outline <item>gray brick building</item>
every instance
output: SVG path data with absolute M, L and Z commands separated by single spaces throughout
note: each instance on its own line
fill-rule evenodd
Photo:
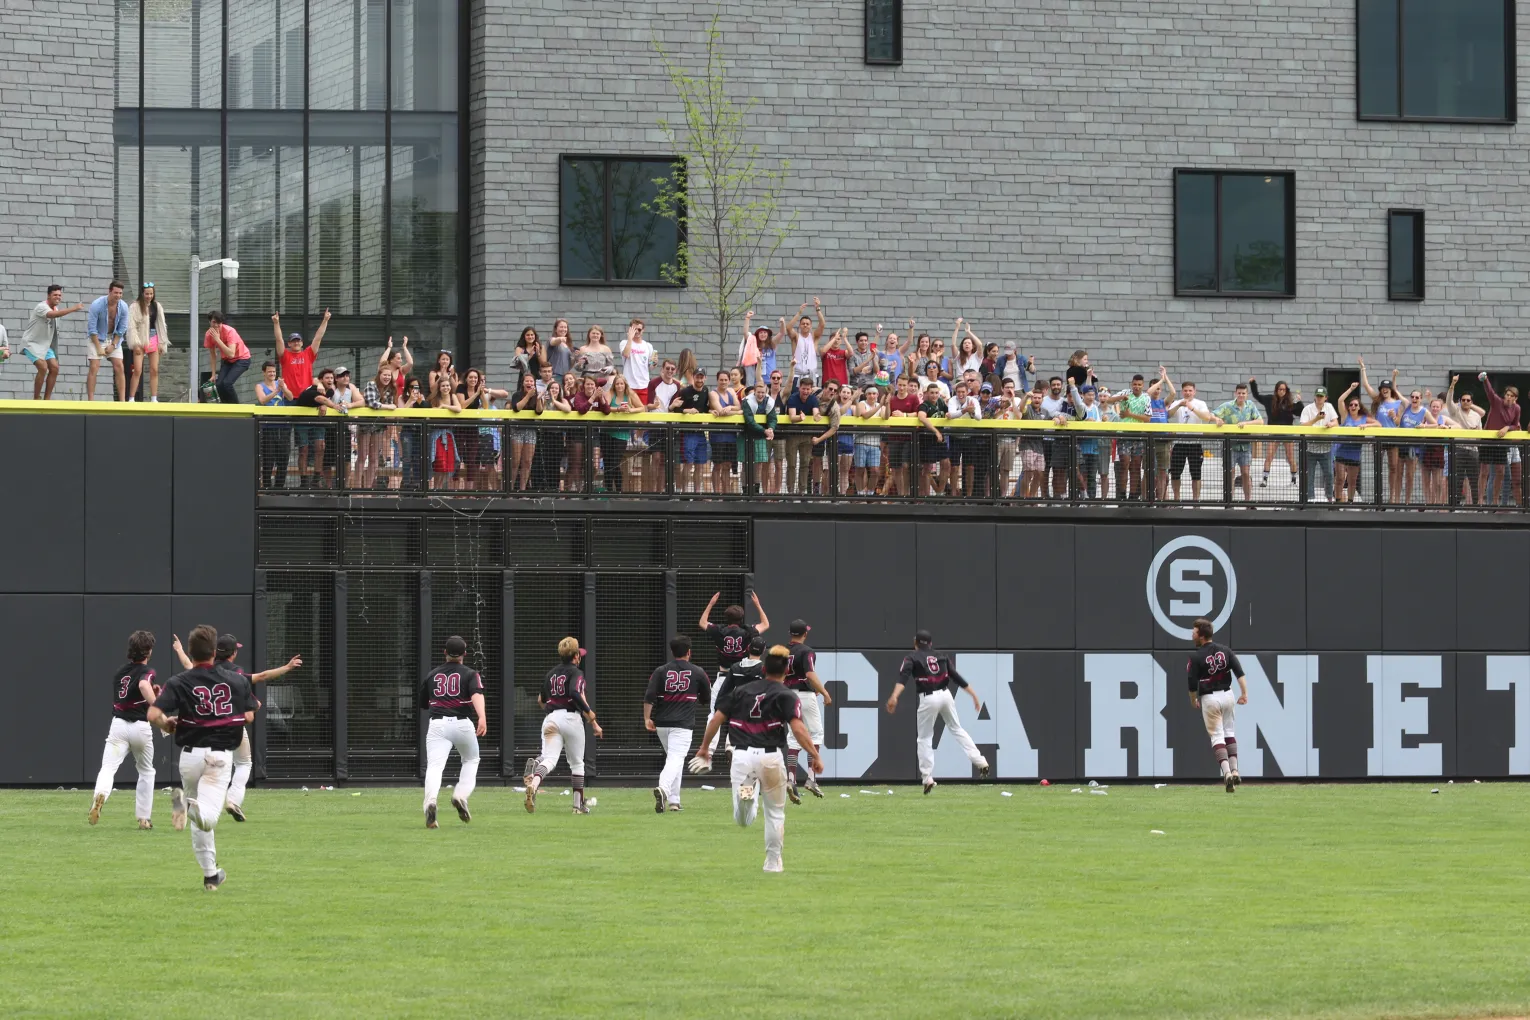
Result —
M 833 323 L 863 328 L 915 319 L 939 336 L 962 314 L 985 340 L 1014 340 L 1048 370 L 1083 346 L 1109 382 L 1164 364 L 1220 396 L 1236 377 L 1291 378 L 1309 393 L 1327 368 L 1352 366 L 1357 355 L 1414 383 L 1441 389 L 1452 369 L 1518 367 L 1530 262 L 1530 152 L 1517 132 L 1513 4 L 1492 0 L 1414 6 L 1354 1 L 968 0 L 944 4 L 851 0 L 725 4 L 720 21 L 737 96 L 757 98 L 752 137 L 792 160 L 786 204 L 799 220 L 758 311 L 769 322 L 819 294 Z M 370 357 L 390 332 L 465 351 L 504 386 L 516 335 L 528 323 L 546 332 L 556 316 L 613 333 L 640 314 L 667 352 L 709 331 L 695 294 L 647 285 L 573 286 L 560 279 L 560 155 L 670 156 L 658 119 L 680 113 L 654 42 L 685 60 L 702 55 L 711 3 L 438 0 L 242 0 L 224 19 L 222 0 L 17 0 L 0 62 L 5 147 L 0 182 L 2 317 L 14 340 L 47 281 L 88 299 L 113 275 L 173 274 L 194 245 L 252 267 L 220 299 L 264 351 L 271 306 L 311 326 L 326 305 L 337 309 L 332 343 Z M 1256 297 L 1180 293 L 1256 276 L 1224 183 L 1224 221 L 1183 217 L 1176 275 L 1176 168 L 1292 174 L 1290 216 L 1270 249 L 1278 282 Z M 1423 301 L 1390 299 L 1388 210 L 1424 212 Z M 867 62 L 866 22 L 901 8 L 901 64 Z M 79 394 L 84 322 L 67 319 L 63 397 Z M 131 58 L 143 38 L 179 72 L 158 83 Z M 0 372 L 0 393 L 29 389 L 31 370 L 18 356 Z M 168 111 L 191 108 L 206 124 L 178 124 Z M 1227 244 L 1195 254 L 1196 230 Z M 1192 281 L 1198 258 L 1221 275 Z

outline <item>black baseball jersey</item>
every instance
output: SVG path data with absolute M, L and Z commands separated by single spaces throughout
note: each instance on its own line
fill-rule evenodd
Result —
M 241 742 L 246 713 L 255 710 L 255 701 L 250 683 L 240 675 L 214 667 L 193 667 L 168 679 L 154 705 L 166 714 L 180 717 L 174 736 L 180 748 L 204 747 L 216 750 L 235 750 Z
M 927 694 L 944 689 L 952 682 L 963 689 L 969 686 L 956 670 L 950 656 L 930 648 L 921 648 L 905 657 L 900 668 L 900 678 L 905 685 L 913 684 L 920 695 Z
M 710 624 L 705 631 L 717 647 L 719 667 L 728 667 L 744 658 L 751 640 L 758 635 L 758 629 L 752 626 L 724 625 Z
M 734 747 L 755 747 L 770 750 L 784 750 L 791 720 L 801 718 L 801 700 L 780 682 L 758 679 L 735 686 L 729 693 L 726 703 L 720 698 L 716 708 L 729 718 L 729 736 Z
M 462 663 L 446 662 L 428 672 L 420 682 L 418 703 L 421 711 L 428 711 L 430 718 L 459 718 L 477 720 L 477 713 L 472 704 L 472 696 L 484 694 L 480 673 Z
M 763 665 L 759 659 L 749 659 L 733 665 L 721 675 L 715 704 L 720 707 L 728 693 L 739 686 L 757 680 L 763 680 L 765 676 Z
M 651 717 L 656 726 L 690 728 L 694 726 L 695 710 L 699 698 L 710 700 L 711 681 L 703 668 L 686 660 L 671 660 L 658 668 L 650 676 L 644 698 L 644 703 L 652 705 Z
M 804 643 L 789 645 L 790 656 L 784 683 L 786 687 L 793 689 L 812 690 L 808 681 L 807 674 L 815 671 L 816 659 L 816 652 Z
M 567 710 L 587 713 L 591 711 L 585 698 L 585 680 L 581 668 L 565 662 L 549 670 L 542 683 L 541 696 L 546 711 Z
M 147 679 L 152 683 L 155 676 L 154 670 L 143 663 L 129 663 L 115 672 L 113 682 L 113 716 L 128 721 L 146 721 L 149 702 L 143 699 L 140 687 L 140 680 Z
M 1235 676 L 1243 676 L 1243 670 L 1236 654 L 1220 643 L 1209 642 L 1193 650 L 1190 654 L 1187 666 L 1189 692 L 1204 695 L 1214 692 L 1229 690 Z

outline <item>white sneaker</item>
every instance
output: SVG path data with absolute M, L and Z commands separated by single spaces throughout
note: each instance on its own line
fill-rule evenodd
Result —
M 767 853 L 763 869 L 765 872 L 780 873 L 784 871 L 782 859 L 780 853 Z
M 755 786 L 751 783 L 744 783 L 739 786 L 738 793 L 740 802 L 749 802 L 754 800 L 755 796 Z

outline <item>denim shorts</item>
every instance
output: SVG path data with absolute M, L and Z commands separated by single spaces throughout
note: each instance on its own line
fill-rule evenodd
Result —
M 856 444 L 853 455 L 853 468 L 873 468 L 880 467 L 881 461 L 881 450 L 879 444 Z
M 706 435 L 702 433 L 689 433 L 684 436 L 683 451 L 683 462 L 689 464 L 707 464 L 710 460 L 710 452 L 709 445 Z

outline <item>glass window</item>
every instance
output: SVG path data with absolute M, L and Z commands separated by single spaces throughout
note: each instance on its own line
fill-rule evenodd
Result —
M 328 307 L 335 315 L 382 315 L 384 311 L 384 188 L 386 177 L 385 115 L 329 115 L 311 114 L 310 131 L 308 222 L 309 273 L 307 283 L 309 315 L 319 315 Z
M 144 106 L 183 109 L 218 109 L 222 106 L 223 0 L 181 0 L 176 3 L 147 4 L 144 15 L 144 37 L 141 49 L 125 47 L 121 52 L 123 58 L 142 62 L 144 69 Z
M 458 32 L 458 0 L 392 0 L 392 106 L 393 110 L 456 111 L 459 105 Z
M 1175 188 L 1175 292 L 1182 295 L 1285 296 L 1295 294 L 1294 223 L 1294 175 L 1289 173 L 1192 171 L 1176 171 Z
M 141 12 L 139 0 L 117 0 L 115 48 L 118 54 L 137 52 L 140 46 Z M 140 103 L 140 73 L 143 65 L 139 59 L 120 59 L 116 60 L 114 97 L 116 108 L 137 107 Z
M 129 139 L 118 138 L 115 150 L 113 216 L 114 214 L 113 276 L 127 284 L 129 292 L 136 295 L 136 287 L 143 281 L 140 275 L 141 259 L 139 239 L 141 148 L 136 141 L 136 113 L 134 119 L 134 135 Z
M 1359 71 L 1358 100 L 1360 117 L 1386 119 L 1514 121 L 1513 17 L 1512 0 L 1358 0 L 1357 17 Z
M 303 81 L 304 0 L 239 0 L 229 7 L 229 79 L 226 86 L 227 104 L 230 109 L 300 109 L 304 106 Z
M 391 225 L 392 311 L 396 315 L 457 315 L 458 306 L 458 156 L 457 117 L 449 114 L 394 114 L 392 140 Z
M 1390 300 L 1423 300 L 1425 259 L 1424 212 L 1419 210 L 1390 210 L 1388 214 L 1389 246 L 1389 265 L 1388 288 Z
M 658 181 L 674 174 L 677 164 L 670 160 L 564 157 L 560 176 L 561 278 L 565 283 L 623 283 L 664 284 L 663 266 L 676 264 L 679 235 L 675 222 L 652 212 L 651 204 L 658 191 Z
M 242 263 L 238 280 L 227 282 L 227 311 L 246 314 L 301 313 L 304 304 L 302 113 L 229 113 L 228 118 L 228 256 Z
M 385 110 L 387 100 L 386 75 L 387 0 L 364 0 L 359 4 L 332 2 L 310 4 L 310 68 L 311 108 L 330 110 Z
M 865 0 L 865 50 L 864 59 L 866 64 L 899 64 L 902 59 L 902 41 L 901 0 Z
M 220 114 L 215 111 L 148 111 L 144 115 L 143 184 L 143 276 L 156 283 L 156 295 L 168 311 L 183 313 L 189 310 L 189 259 L 194 253 L 205 259 L 222 257 L 222 163 Z M 220 308 L 223 300 L 212 273 L 201 288 L 202 309 Z

